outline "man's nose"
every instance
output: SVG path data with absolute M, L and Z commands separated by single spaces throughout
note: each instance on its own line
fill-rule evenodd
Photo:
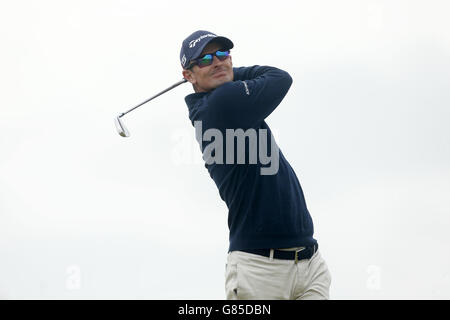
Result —
M 218 65 L 219 65 L 225 61 L 220 60 L 217 56 L 214 55 L 213 58 L 213 64 L 212 64 L 213 66 Z

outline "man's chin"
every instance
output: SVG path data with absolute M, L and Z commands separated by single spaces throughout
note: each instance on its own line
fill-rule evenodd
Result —
M 233 81 L 232 80 L 229 76 L 225 75 L 226 76 L 219 77 L 215 79 L 214 84 L 214 88 L 216 88 L 224 84 L 225 83 Z
M 212 79 L 209 82 L 209 86 L 204 88 L 206 89 L 204 90 L 202 90 L 198 92 L 205 91 L 211 91 L 228 82 L 232 82 L 233 80 L 233 76 L 223 76 Z

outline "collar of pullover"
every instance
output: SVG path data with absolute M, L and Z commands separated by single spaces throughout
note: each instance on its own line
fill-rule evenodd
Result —
M 189 108 L 190 109 L 194 107 L 199 100 L 211 92 L 200 92 L 198 93 L 194 93 L 190 94 L 185 97 L 185 101 Z

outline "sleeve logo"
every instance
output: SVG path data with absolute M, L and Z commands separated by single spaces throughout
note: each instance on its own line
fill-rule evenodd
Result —
M 250 95 L 250 93 L 246 82 L 244 81 L 242 81 L 244 85 L 245 89 L 247 95 Z

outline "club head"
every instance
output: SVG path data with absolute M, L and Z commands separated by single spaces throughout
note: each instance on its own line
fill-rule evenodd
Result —
M 116 128 L 119 134 L 123 137 L 128 137 L 130 136 L 129 132 L 125 126 L 123 122 L 120 118 L 120 116 L 119 116 L 115 118 L 115 122 Z

